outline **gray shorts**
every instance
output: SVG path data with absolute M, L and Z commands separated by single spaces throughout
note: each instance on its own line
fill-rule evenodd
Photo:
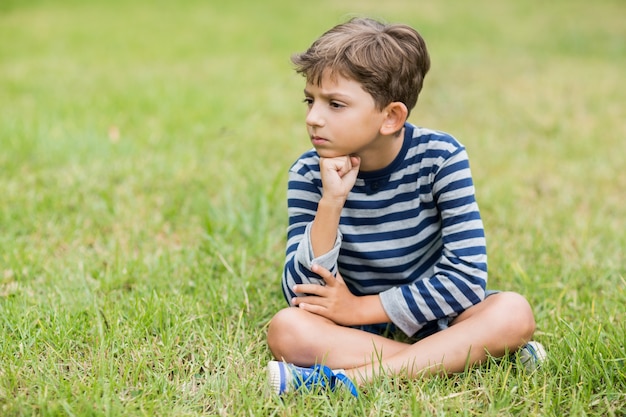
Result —
M 384 323 L 358 326 L 355 328 L 392 339 L 412 343 L 442 330 L 447 329 L 456 317 L 445 317 L 428 323 L 413 336 L 407 336 L 398 328 L 392 323 Z M 487 290 L 485 293 L 485 299 L 489 296 L 501 292 L 498 290 Z

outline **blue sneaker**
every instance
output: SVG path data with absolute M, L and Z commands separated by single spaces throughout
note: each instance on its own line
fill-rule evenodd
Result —
M 331 370 L 328 366 L 318 365 L 309 368 L 299 367 L 289 363 L 277 361 L 270 361 L 267 367 L 270 384 L 274 392 L 280 395 L 287 392 L 301 390 L 311 390 L 317 388 L 335 390 L 339 385 L 347 388 L 354 397 L 358 397 L 358 392 L 356 386 L 342 370 Z
M 547 354 L 544 348 L 541 343 L 534 341 L 529 341 L 527 344 L 520 348 L 517 352 L 519 359 L 522 364 L 527 371 L 533 371 L 539 368 L 543 362 L 547 359 Z

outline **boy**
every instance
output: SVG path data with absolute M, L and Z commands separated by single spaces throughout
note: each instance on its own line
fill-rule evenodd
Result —
M 421 90 L 430 62 L 425 43 L 415 30 L 405 25 L 386 25 L 370 19 L 357 18 L 337 26 L 322 35 L 308 50 L 291 58 L 298 73 L 305 75 L 306 126 L 314 149 L 300 156 L 289 172 L 288 201 L 289 224 L 285 266 L 282 280 L 283 292 L 290 306 L 275 314 L 268 329 L 268 344 L 276 360 L 267 365 L 272 386 L 279 393 L 301 388 L 347 386 L 355 396 L 357 386 L 384 374 L 410 377 L 461 372 L 466 366 L 483 362 L 490 355 L 498 357 L 521 348 L 542 348 L 537 344 L 527 344 L 536 329 L 533 314 L 527 301 L 519 294 L 508 292 L 486 294 L 487 262 L 484 232 L 476 201 L 466 150 L 454 138 L 444 133 L 417 127 L 405 122 Z M 399 330 L 409 337 L 402 340 L 393 337 Z

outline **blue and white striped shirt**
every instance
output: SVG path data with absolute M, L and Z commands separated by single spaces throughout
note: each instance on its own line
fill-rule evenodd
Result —
M 289 303 L 294 294 L 292 287 L 297 283 L 323 283 L 320 277 L 310 271 L 312 264 L 316 263 L 332 271 L 339 271 L 353 295 L 378 294 L 385 311 L 393 323 L 410 337 L 428 323 L 446 317 L 453 317 L 484 299 L 487 276 L 487 258 L 484 230 L 475 196 L 468 158 L 464 147 L 448 134 L 417 127 L 406 123 L 402 150 L 388 167 L 374 172 L 360 172 L 343 208 L 334 249 L 314 259 L 310 241 L 310 230 L 322 192 L 318 153 L 313 149 L 302 155 L 290 169 L 288 188 L 288 224 L 286 258 L 282 283 L 284 294 Z

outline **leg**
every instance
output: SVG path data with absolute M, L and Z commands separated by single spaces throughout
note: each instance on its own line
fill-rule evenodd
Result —
M 484 301 L 470 308 L 457 317 L 449 328 L 434 334 L 413 344 L 406 344 L 358 330 L 337 325 L 329 320 L 296 308 L 283 309 L 273 318 L 268 331 L 268 344 L 275 358 L 302 366 L 310 366 L 317 363 L 323 363 L 332 368 L 344 368 L 349 377 L 361 383 L 371 380 L 381 373 L 413 377 L 424 374 L 447 374 L 463 371 L 467 365 L 472 365 L 482 362 L 487 358 L 487 354 L 497 357 L 516 350 L 530 340 L 536 326 L 529 303 L 517 293 L 504 292 L 490 296 Z
M 321 363 L 333 368 L 353 368 L 366 365 L 378 360 L 390 357 L 399 353 L 406 349 L 409 345 L 363 331 L 338 325 L 331 321 L 293 306 L 279 311 L 271 321 L 268 331 L 268 344 L 276 360 L 289 362 L 299 366 L 310 366 Z
M 410 345 L 391 356 L 386 355 L 378 362 L 347 370 L 346 374 L 356 381 L 363 382 L 373 379 L 382 372 L 386 374 L 403 374 L 412 377 L 422 374 L 454 373 L 463 371 L 467 365 L 473 365 L 484 361 L 488 354 L 497 357 L 516 350 L 530 340 L 535 328 L 534 318 L 528 302 L 517 293 L 505 292 L 490 296 L 482 302 L 470 308 L 457 317 L 449 328 Z

